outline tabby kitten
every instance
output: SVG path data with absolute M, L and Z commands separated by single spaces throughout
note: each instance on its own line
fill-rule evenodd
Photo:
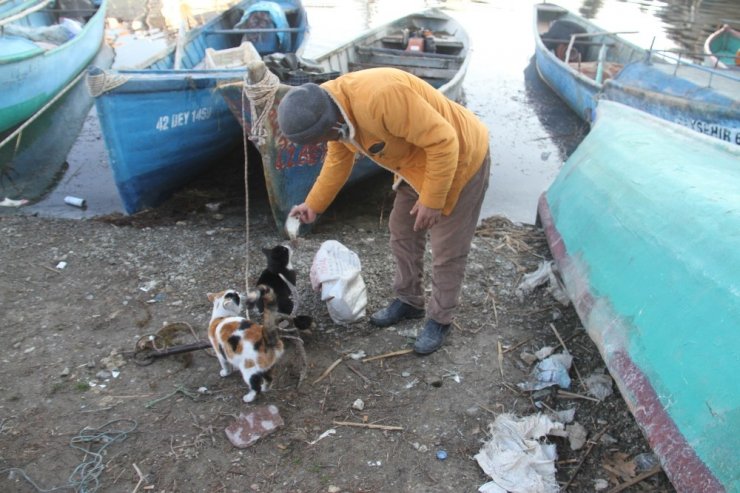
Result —
M 220 375 L 225 378 L 235 369 L 239 370 L 249 390 L 243 397 L 244 402 L 252 402 L 258 394 L 267 390 L 272 382 L 271 369 L 284 352 L 284 346 L 276 327 L 274 313 L 276 306 L 274 293 L 271 288 L 261 285 L 249 292 L 245 300 L 251 304 L 260 299 L 266 309 L 262 326 L 241 316 L 243 296 L 231 289 L 216 293 L 208 293 L 208 299 L 214 304 L 208 333 L 210 341 L 218 358 L 221 368 Z

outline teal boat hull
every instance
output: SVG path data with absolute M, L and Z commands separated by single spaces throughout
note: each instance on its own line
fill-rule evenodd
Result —
M 622 394 L 676 489 L 682 492 L 740 491 L 740 379 L 740 219 L 740 148 L 659 119 L 619 103 L 601 101 L 594 126 L 539 201 L 538 215 L 569 295 L 587 331 L 597 345 Z
M 38 111 L 53 98 L 63 88 L 85 69 L 100 49 L 104 34 L 107 0 L 103 0 L 92 17 L 86 22 L 81 31 L 71 39 L 49 50 L 43 50 L 27 39 L 5 33 L 0 34 L 0 134 L 11 130 Z M 45 27 L 57 24 L 60 15 L 46 10 L 39 10 L 12 22 L 13 26 L 24 28 L 34 28 Z
M 52 101 L 25 121 L 12 132 L 0 141 L 0 197 L 27 200 L 32 204 L 46 197 L 57 184 L 66 170 L 67 159 L 90 112 L 93 102 L 85 84 L 83 71 L 56 95 Z M 101 49 L 91 63 L 101 66 L 110 66 L 113 58 L 113 49 L 101 41 Z

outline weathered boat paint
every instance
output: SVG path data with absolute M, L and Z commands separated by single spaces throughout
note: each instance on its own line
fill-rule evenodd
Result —
M 245 72 L 244 67 L 223 69 L 201 67 L 208 48 L 223 50 L 239 46 L 244 31 L 230 32 L 244 10 L 255 4 L 257 0 L 243 0 L 207 23 L 186 33 L 182 54 L 182 68 L 175 70 L 176 44 L 172 45 L 137 69 L 91 70 L 88 80 L 90 87 L 104 87 L 93 91 L 114 179 L 126 212 L 130 214 L 147 207 L 153 207 L 170 197 L 172 193 L 230 152 L 242 145 L 241 128 L 216 88 L 218 83 L 241 80 Z M 300 0 L 284 0 L 276 3 L 290 10 L 291 27 L 287 29 L 292 38 L 291 47 L 300 53 L 307 38 L 308 20 Z
M 47 50 L 40 49 L 35 43 L 18 36 L 12 36 L 0 31 L 0 134 L 10 130 L 31 116 L 48 102 L 86 67 L 99 51 L 103 37 L 107 0 L 103 0 L 90 19 L 82 27 L 81 32 L 62 44 Z M 26 28 L 51 26 L 58 23 L 63 14 L 42 10 L 30 13 L 13 21 L 11 24 Z M 14 9 L 4 13 L 9 15 Z
M 540 198 L 538 213 L 553 255 L 562 274 L 566 289 L 587 331 L 599 349 L 622 394 L 676 489 L 681 492 L 716 492 L 740 490 L 740 437 L 740 381 L 735 377 L 740 369 L 740 198 L 740 148 L 694 132 L 619 103 L 601 101 L 593 128 L 568 160 L 550 188 Z

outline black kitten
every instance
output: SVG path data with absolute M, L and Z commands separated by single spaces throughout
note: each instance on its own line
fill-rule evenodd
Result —
M 293 269 L 291 262 L 292 250 L 287 246 L 279 245 L 272 248 L 262 248 L 262 252 L 267 256 L 267 266 L 262 272 L 256 284 L 258 285 L 262 284 L 271 287 L 275 294 L 277 301 L 277 311 L 282 314 L 291 315 L 294 307 L 293 292 L 295 288 L 296 280 L 296 273 Z M 259 313 L 263 313 L 264 307 L 261 298 L 256 304 Z M 286 282 L 290 283 L 293 287 L 289 286 Z

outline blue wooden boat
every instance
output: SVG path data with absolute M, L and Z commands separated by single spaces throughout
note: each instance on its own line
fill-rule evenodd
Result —
M 68 156 L 93 105 L 93 101 L 88 92 L 84 78 L 86 74 L 84 69 L 50 101 L 0 141 L 0 199 L 7 198 L 27 201 L 32 204 L 46 197 L 61 178 L 65 171 Z M 103 42 L 100 50 L 92 62 L 99 66 L 110 66 L 113 59 L 113 49 Z
M 650 59 L 645 61 L 634 62 L 624 67 L 616 78 L 609 80 L 604 83 L 600 98 L 619 102 L 632 106 L 669 121 L 683 125 L 703 134 L 740 146 L 740 72 L 735 73 L 725 70 L 713 69 L 695 64 L 678 63 L 674 64 L 655 63 Z
M 622 67 L 634 61 L 646 59 L 648 54 L 646 50 L 627 41 L 616 32 L 611 33 L 557 5 L 548 2 L 534 5 L 535 66 L 541 78 L 579 117 L 588 122 L 592 121 L 593 113 L 597 103 L 597 96 L 602 90 L 604 81 L 618 74 Z
M 139 68 L 111 70 L 91 69 L 87 81 L 93 95 L 116 185 L 126 212 L 130 213 L 158 205 L 176 190 L 242 143 L 241 128 L 215 88 L 219 82 L 242 80 L 246 62 L 274 52 L 301 52 L 308 33 L 307 15 L 300 0 L 284 0 L 272 2 L 245 0 L 236 4 L 204 25 L 187 32 L 181 43 L 175 43 Z
M 623 396 L 676 489 L 682 493 L 740 491 L 740 379 L 740 212 L 740 147 L 695 132 L 620 103 L 600 101 L 595 124 L 539 201 L 538 216 L 568 293 L 584 325 L 600 351 Z
M 6 9 L 0 13 L 0 134 L 8 131 L 31 116 L 48 102 L 86 67 L 99 50 L 103 39 L 105 15 L 107 0 L 103 0 L 98 7 L 91 4 L 89 12 L 78 10 L 67 12 L 63 9 L 46 8 L 47 2 L 30 2 L 7 4 Z
M 740 31 L 733 29 L 729 24 L 725 24 L 706 38 L 703 46 L 706 64 L 712 67 L 727 69 L 740 69 Z
M 219 85 L 219 89 L 234 114 L 242 124 L 247 139 L 262 131 L 261 138 L 254 139 L 262 160 L 262 167 L 273 216 L 280 232 L 293 205 L 303 202 L 318 174 L 326 152 L 325 145 L 296 145 L 283 136 L 277 124 L 276 108 L 290 86 L 310 81 L 318 83 L 348 72 L 372 67 L 389 66 L 400 68 L 421 77 L 436 87 L 450 99 L 459 101 L 463 98 L 462 84 L 469 64 L 470 40 L 463 26 L 441 10 L 429 9 L 408 15 L 367 31 L 345 44 L 308 61 L 302 61 L 297 69 L 289 71 L 269 67 L 282 77 L 281 83 L 273 88 L 274 99 L 268 108 L 257 103 L 256 110 L 258 114 L 267 113 L 259 130 L 254 128 L 250 105 L 243 105 L 244 100 L 249 102 L 249 86 L 262 83 L 267 72 L 265 66 L 258 64 L 251 66 L 246 89 L 243 81 Z M 365 155 L 357 160 L 347 185 L 356 184 L 367 178 L 384 170 Z M 415 39 L 419 50 L 409 49 Z M 428 39 L 425 49 L 422 41 L 425 32 Z
M 580 117 L 589 123 L 599 99 L 615 100 L 720 139 L 740 144 L 740 73 L 709 68 L 688 61 L 679 54 L 642 49 L 628 42 L 617 33 L 608 33 L 588 21 L 554 4 L 536 4 L 534 18 L 536 66 L 540 76 Z

